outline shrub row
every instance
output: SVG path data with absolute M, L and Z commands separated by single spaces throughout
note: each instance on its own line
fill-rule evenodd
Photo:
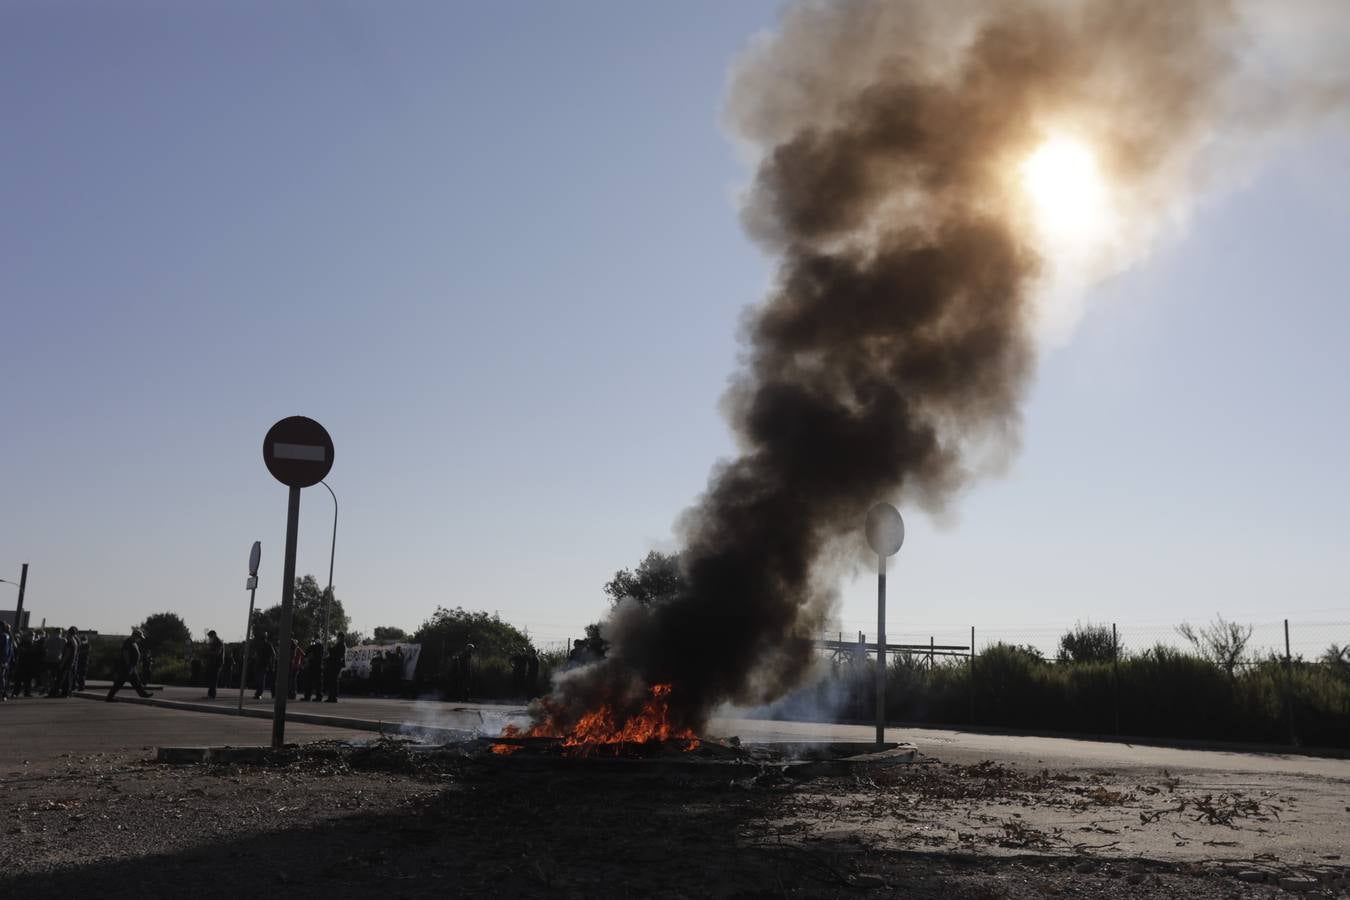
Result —
M 1233 677 L 1208 661 L 1162 646 L 1110 663 L 1051 663 L 1012 645 L 995 645 L 977 656 L 972 667 L 967 660 L 951 660 L 929 667 L 919 658 L 900 657 L 887 666 L 887 714 L 889 721 L 922 724 L 973 724 L 1063 732 L 1276 743 L 1288 741 L 1290 710 L 1298 742 L 1311 746 L 1350 747 L 1350 679 L 1328 664 L 1270 659 L 1242 667 Z M 875 663 L 833 665 L 824 677 L 770 706 L 770 715 L 818 719 L 871 719 L 875 702 Z

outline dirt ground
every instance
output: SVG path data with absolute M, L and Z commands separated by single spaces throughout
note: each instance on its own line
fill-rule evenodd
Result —
M 0 896 L 57 896 L 98 885 L 100 896 L 159 896 L 188 891 L 197 896 L 341 896 L 758 897 L 1117 897 L 1258 897 L 1280 895 L 1279 878 L 1301 877 L 1322 896 L 1347 895 L 1345 861 L 1336 853 L 1280 853 L 1279 838 L 1300 802 L 1284 796 L 1196 787 L 1183 776 L 1055 773 L 988 763 L 960 767 L 926 759 L 906 766 L 865 766 L 844 775 L 794 779 L 775 768 L 668 772 L 658 765 L 616 773 L 563 764 L 534 770 L 511 760 L 454 753 L 415 753 L 402 744 L 385 741 L 357 748 L 337 743 L 310 744 L 263 763 L 171 766 L 146 761 L 144 753 L 72 754 L 4 776 L 0 853 Z M 1161 834 L 1174 850 L 1163 857 L 1136 852 Z

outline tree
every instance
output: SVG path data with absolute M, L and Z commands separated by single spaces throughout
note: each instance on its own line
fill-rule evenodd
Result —
M 318 586 L 316 578 L 311 574 L 296 579 L 293 594 L 293 614 L 291 636 L 302 644 L 321 637 L 324 623 L 324 598 L 326 591 Z M 270 640 L 275 641 L 280 633 L 281 606 L 278 604 L 254 614 L 254 634 L 260 628 L 266 630 Z M 329 611 L 329 636 L 344 634 L 349 630 L 350 624 L 340 601 L 334 593 Z
M 1178 633 L 1189 641 L 1199 656 L 1222 669 L 1232 678 L 1238 664 L 1244 660 L 1253 630 L 1252 626 L 1243 626 L 1238 623 L 1225 621 L 1221 616 L 1216 616 L 1215 621 L 1209 625 L 1196 628 L 1185 622 L 1177 628 Z
M 657 551 L 650 551 L 634 570 L 623 569 L 617 572 L 612 580 L 606 583 L 603 589 L 613 605 L 617 605 L 626 598 L 631 598 L 644 607 L 670 600 L 677 596 L 685 585 L 678 554 L 664 554 Z
M 385 641 L 402 641 L 407 638 L 407 634 L 405 630 L 401 628 L 392 626 L 376 626 L 373 632 L 373 638 L 376 642 Z
M 1331 669 L 1332 673 L 1342 680 L 1350 683 L 1350 645 L 1342 646 L 1332 643 L 1322 656 L 1322 662 Z
M 174 612 L 163 612 L 150 615 L 139 626 L 144 633 L 146 649 L 153 653 L 161 651 L 164 647 L 180 648 L 191 639 L 191 632 L 185 621 Z
M 412 641 L 423 645 L 417 668 L 424 677 L 436 677 L 451 658 L 472 642 L 475 659 L 481 660 L 489 658 L 508 659 L 514 654 L 532 646 L 530 639 L 512 625 L 482 611 L 472 612 L 459 607 L 452 609 L 437 607 L 436 611 L 412 636 Z
M 1104 625 L 1079 624 L 1061 636 L 1057 659 L 1060 663 L 1094 663 L 1109 662 L 1114 659 L 1116 651 L 1116 640 L 1111 628 Z

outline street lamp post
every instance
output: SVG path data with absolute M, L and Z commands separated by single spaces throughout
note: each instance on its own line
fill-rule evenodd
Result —
M 320 691 L 327 678 L 326 668 L 327 664 L 329 631 L 330 627 L 330 612 L 332 600 L 332 586 L 338 514 L 338 502 L 332 489 L 324 480 L 319 483 L 326 488 L 333 500 L 334 506 L 334 517 L 330 550 L 330 565 L 328 581 L 328 585 L 324 594 L 324 602 L 323 632 L 321 658 L 319 664 L 320 682 Z
M 336 535 L 338 516 L 338 503 L 335 494 L 325 480 L 319 483 L 328 490 L 334 502 L 334 518 L 330 551 L 330 566 L 327 587 L 324 598 L 324 619 L 323 636 L 325 647 L 329 636 L 330 608 L 332 597 L 332 589 Z

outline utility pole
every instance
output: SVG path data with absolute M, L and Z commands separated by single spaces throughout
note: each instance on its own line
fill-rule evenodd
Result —
M 1120 735 L 1120 690 L 1119 667 L 1119 647 L 1117 625 L 1112 623 L 1112 653 L 1114 729 L 1115 734 Z
M 16 606 L 15 627 L 16 633 L 18 628 L 22 625 L 22 618 L 27 576 L 28 572 L 29 564 L 25 562 L 21 567 L 21 573 L 20 582 L 18 588 L 18 596 Z
M 975 651 L 975 627 L 972 625 L 970 635 L 969 658 L 969 669 L 968 673 L 969 689 L 970 722 L 973 726 L 975 722 L 975 677 L 974 673 Z

